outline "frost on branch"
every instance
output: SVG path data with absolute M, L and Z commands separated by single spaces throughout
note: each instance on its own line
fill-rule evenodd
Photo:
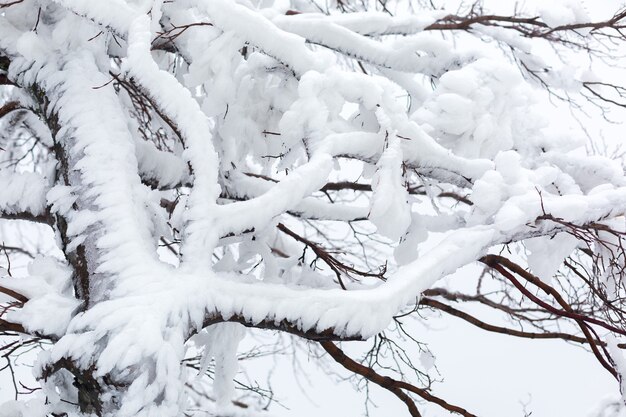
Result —
M 9 231 L 0 251 L 6 264 L 0 283 L 0 326 L 11 356 L 33 344 L 42 349 L 34 371 L 44 395 L 5 406 L 24 415 L 181 416 L 200 410 L 213 414 L 262 413 L 260 399 L 273 396 L 240 380 L 238 351 L 252 329 L 277 331 L 295 336 L 289 343 L 318 342 L 331 359 L 365 380 L 388 390 L 405 403 L 410 414 L 419 415 L 414 399 L 419 397 L 460 415 L 474 415 L 433 395 L 430 388 L 432 359 L 420 370 L 390 337 L 407 337 L 403 322 L 413 310 L 432 309 L 458 317 L 486 330 L 527 338 L 558 338 L 587 345 L 602 367 L 618 379 L 622 372 L 619 338 L 626 335 L 622 309 L 626 188 L 622 163 L 603 156 L 588 156 L 574 126 L 551 125 L 546 93 L 577 108 L 588 105 L 625 107 L 622 86 L 575 71 L 554 71 L 553 65 L 569 46 L 611 60 L 608 42 L 621 43 L 624 11 L 594 22 L 573 2 L 502 17 L 475 5 L 463 11 L 432 10 L 420 2 L 396 2 L 394 9 L 377 10 L 383 2 L 337 1 L 331 10 L 315 1 L 264 1 L 192 0 L 180 2 L 114 0 L 110 2 L 17 0 L 0 4 L 0 219 Z M 458 293 L 440 280 L 477 261 L 485 265 L 497 290 L 484 290 L 482 277 L 475 294 Z M 459 302 L 478 303 L 535 328 L 530 332 L 492 326 L 454 307 Z M 417 383 L 383 376 L 363 363 L 377 364 L 382 346 L 417 374 Z M 378 345 L 359 362 L 348 357 L 333 341 L 369 340 Z M 243 402 L 235 386 L 259 395 Z M 31 235 L 19 227 L 24 221 L 38 223 Z M 553 46 L 554 57 L 535 52 Z

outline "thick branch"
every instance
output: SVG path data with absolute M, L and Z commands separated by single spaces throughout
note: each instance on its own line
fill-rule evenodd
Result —
M 16 85 L 4 74 L 0 74 L 0 85 Z
M 10 101 L 1 106 L 0 107 L 0 118 L 1 118 L 14 111 L 18 110 L 22 108 L 21 104 L 17 101 Z M 1 78 L 0 80 L 0 84 L 4 84 Z
M 28 333 L 23 326 L 19 324 L 13 323 L 0 319 L 0 332 L 13 332 L 25 334 L 29 334 Z
M 25 303 L 29 300 L 28 299 L 27 297 L 15 291 L 10 289 L 3 286 L 0 286 L 0 293 L 2 293 L 11 297 L 21 302 L 21 303 Z
M 306 339 L 319 342 L 326 341 L 362 341 L 363 339 L 358 336 L 346 336 L 335 333 L 335 329 L 329 329 L 319 332 L 312 330 L 302 330 L 298 325 L 285 320 L 277 322 L 267 319 L 261 321 L 256 323 L 251 322 L 243 316 L 237 315 L 225 318 L 219 313 L 215 313 L 204 319 L 203 327 L 207 327 L 217 323 L 232 322 L 239 323 L 247 327 L 268 330 L 274 330 L 288 333 Z
M 39 223 L 46 224 L 52 226 L 54 223 L 54 219 L 52 215 L 48 212 L 40 215 L 35 215 L 31 213 L 26 212 L 10 213 L 5 213 L 0 210 L 0 219 L 11 220 L 21 220 Z

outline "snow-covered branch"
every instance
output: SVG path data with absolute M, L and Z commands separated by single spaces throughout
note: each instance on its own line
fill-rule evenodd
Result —
M 588 345 L 602 366 L 617 377 L 623 372 L 609 342 L 596 329 L 625 337 L 624 286 L 626 179 L 622 162 L 602 156 L 589 156 L 571 130 L 550 127 L 550 111 L 540 89 L 557 96 L 620 106 L 624 87 L 582 71 L 556 73 L 533 48 L 534 42 L 549 42 L 558 53 L 570 47 L 611 59 L 607 42 L 623 43 L 623 10 L 605 20 L 592 21 L 573 5 L 566 20 L 545 9 L 524 11 L 508 16 L 492 14 L 476 5 L 465 12 L 397 7 L 400 12 L 366 10 L 366 2 L 337 1 L 337 9 L 306 8 L 306 2 L 262 2 L 258 8 L 245 1 L 215 0 L 107 2 L 21 0 L 0 5 L 0 221 L 16 219 L 47 223 L 54 231 L 54 250 L 40 252 L 19 277 L 8 268 L 1 281 L 0 332 L 48 338 L 53 343 L 36 367 L 47 396 L 40 415 L 175 416 L 184 414 L 190 384 L 183 363 L 189 351 L 203 351 L 202 373 L 215 357 L 213 395 L 217 412 L 227 412 L 233 401 L 237 346 L 248 328 L 277 331 L 320 343 L 336 363 L 395 394 L 415 416 L 420 414 L 411 394 L 465 416 L 472 414 L 411 383 L 386 377 L 348 357 L 330 341 L 367 340 L 382 334 L 415 309 L 432 308 L 463 319 L 485 330 L 524 338 L 561 339 Z M 482 277 L 473 296 L 434 286 L 459 269 L 481 262 L 488 266 L 505 297 L 481 292 Z M 492 325 L 441 301 L 476 302 L 537 328 L 533 332 Z M 7 264 L 28 250 L 10 252 L 2 245 Z M 569 333 L 555 328 L 568 319 L 578 326 Z M 505 247 L 518 248 L 517 255 L 494 257 Z M 569 280 L 567 285 L 550 285 L 551 278 Z M 538 295 L 520 283 L 525 282 L 544 293 Z M 15 228 L 6 239 L 26 233 Z

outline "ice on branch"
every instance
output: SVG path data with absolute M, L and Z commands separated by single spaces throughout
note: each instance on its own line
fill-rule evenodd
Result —
M 35 173 L 12 173 L 0 171 L 0 188 L 2 191 L 0 194 L 0 213 L 11 214 L 30 213 L 36 216 L 44 213 L 46 205 L 46 191 L 48 187 L 48 181 L 40 175 Z
M 615 60 L 615 45 L 623 43 L 624 10 L 603 21 L 591 21 L 583 7 L 568 1 L 502 16 L 479 5 L 433 11 L 426 1 L 213 0 L 9 1 L 0 2 L 0 304 L 0 357 L 9 360 L 29 349 L 41 350 L 34 370 L 42 395 L 0 406 L 0 416 L 169 417 L 209 415 L 263 415 L 276 396 L 247 375 L 244 360 L 282 352 L 313 352 L 307 360 L 330 360 L 401 399 L 413 417 L 420 415 L 418 397 L 466 417 L 475 415 L 433 395 L 435 360 L 406 321 L 431 319 L 433 309 L 485 330 L 530 339 L 560 339 L 588 346 L 601 367 L 618 380 L 623 373 L 620 338 L 626 337 L 625 249 L 626 183 L 623 161 L 583 136 L 587 116 L 597 110 L 609 121 L 612 109 L 625 107 L 626 88 L 597 74 L 596 63 Z M 520 325 L 512 329 L 477 319 L 462 303 L 477 304 Z M 337 343 L 355 340 L 377 344 L 357 362 Z M 462 268 L 469 273 L 460 289 L 450 277 Z M 569 108 L 576 117 L 553 121 Z M 472 275 L 477 263 L 485 267 L 483 275 Z

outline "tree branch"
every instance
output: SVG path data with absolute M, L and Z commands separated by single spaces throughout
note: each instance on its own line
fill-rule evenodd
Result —
M 298 325 L 285 320 L 277 322 L 267 319 L 261 321 L 256 323 L 251 322 L 241 315 L 236 315 L 226 318 L 218 313 L 214 313 L 205 318 L 203 323 L 203 327 L 207 327 L 218 323 L 231 322 L 238 323 L 250 328 L 254 328 L 268 330 L 274 330 L 288 333 L 309 340 L 318 342 L 325 341 L 362 341 L 363 339 L 358 336 L 348 336 L 337 334 L 333 328 L 319 332 L 314 330 L 302 330 Z
M 39 223 L 46 224 L 52 226 L 55 222 L 54 218 L 49 212 L 39 215 L 35 215 L 31 213 L 27 212 L 7 213 L 0 211 L 0 219 L 9 220 L 21 220 Z
M 21 302 L 22 303 L 26 303 L 28 300 L 28 298 L 20 293 L 10 289 L 3 286 L 0 286 L 0 293 L 3 293 Z
M 533 332 L 529 332 L 497 326 L 484 322 L 469 314 L 433 299 L 424 297 L 420 301 L 420 305 L 428 306 L 444 312 L 459 318 L 477 327 L 490 332 L 499 333 L 520 338 L 535 339 L 558 339 L 583 344 L 589 344 L 589 340 L 583 337 L 573 335 L 568 333 L 560 332 L 547 332 L 541 333 Z M 596 340 L 595 343 L 602 346 L 606 346 L 606 343 L 600 340 Z M 617 346 L 623 349 L 626 348 L 626 344 L 622 343 Z
M 0 107 L 0 118 L 1 118 L 14 111 L 18 110 L 22 108 L 21 104 L 17 101 L 9 101 Z M 2 79 L 0 79 L 0 84 L 3 84 Z
M 0 319 L 0 332 L 8 332 L 6 331 L 20 333 L 24 334 L 28 334 L 28 333 L 22 325 L 14 323 L 9 322 L 2 319 Z
M 460 407 L 450 404 L 444 400 L 431 394 L 425 390 L 414 386 L 406 382 L 393 379 L 376 373 L 373 369 L 359 363 L 350 358 L 339 348 L 330 341 L 319 343 L 327 353 L 338 363 L 348 370 L 362 376 L 368 380 L 391 392 L 406 404 L 412 416 L 421 416 L 413 401 L 407 394 L 402 391 L 403 389 L 418 395 L 427 401 L 437 404 L 449 412 L 458 414 L 465 417 L 476 417 L 475 415 Z
M 623 330 L 594 318 L 590 317 L 574 312 L 570 305 L 562 298 L 558 292 L 535 276 L 526 271 L 521 267 L 508 259 L 497 255 L 487 255 L 479 260 L 495 270 L 496 270 L 507 279 L 523 294 L 536 304 L 557 315 L 574 319 L 587 339 L 594 354 L 603 367 L 617 379 L 618 375 L 616 370 L 605 358 L 599 350 L 596 341 L 598 338 L 595 332 L 589 325 L 589 323 L 595 324 L 622 335 L 626 334 Z M 533 294 L 527 289 L 511 274 L 502 267 L 503 265 L 555 298 L 555 299 L 564 310 L 560 310 L 542 300 Z M 610 360 L 610 356 L 605 349 L 604 353 Z

